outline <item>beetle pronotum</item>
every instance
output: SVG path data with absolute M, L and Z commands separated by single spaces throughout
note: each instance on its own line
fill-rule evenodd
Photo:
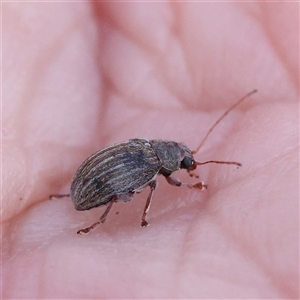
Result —
M 157 186 L 156 175 L 163 175 L 166 179 L 168 183 L 174 186 L 184 186 L 202 190 L 208 187 L 202 181 L 195 184 L 185 183 L 170 175 L 180 169 L 186 169 L 190 176 L 198 178 L 193 172 L 198 166 L 210 163 L 227 164 L 242 166 L 239 162 L 217 161 L 213 160 L 202 162 L 195 161 L 193 155 L 198 152 L 210 134 L 219 122 L 233 109 L 248 97 L 258 90 L 253 90 L 238 101 L 227 110 L 220 117 L 209 130 L 197 148 L 193 151 L 183 144 L 178 142 L 161 140 L 148 140 L 140 138 L 131 139 L 122 143 L 115 144 L 100 150 L 90 156 L 83 162 L 74 175 L 71 187 L 71 193 L 63 195 L 51 195 L 50 198 L 54 197 L 58 198 L 71 196 L 73 202 L 76 210 L 87 210 L 104 205 L 108 206 L 97 222 L 86 228 L 79 230 L 77 234 L 86 234 L 104 222 L 113 204 L 118 201 L 127 202 L 131 200 L 135 193 L 139 193 L 148 186 L 150 187 L 150 192 L 148 196 L 141 220 L 141 226 L 144 227 L 149 225 L 146 218 L 150 205 L 153 193 Z

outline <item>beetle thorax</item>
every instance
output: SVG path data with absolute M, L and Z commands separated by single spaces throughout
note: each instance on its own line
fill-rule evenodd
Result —
M 165 176 L 169 176 L 174 172 L 182 168 L 182 162 L 185 157 L 188 157 L 194 160 L 190 149 L 182 143 L 178 143 L 173 141 L 157 140 L 150 140 L 150 143 L 155 151 L 162 165 L 162 168 L 159 173 Z

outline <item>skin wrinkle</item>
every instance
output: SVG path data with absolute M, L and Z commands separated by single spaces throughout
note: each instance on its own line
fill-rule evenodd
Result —
M 151 44 L 145 46 L 140 40 L 136 41 L 132 35 L 122 27 L 121 32 L 126 37 L 134 44 L 135 44 L 137 48 L 142 49 L 145 56 L 151 63 L 152 67 L 148 71 L 148 73 L 144 75 L 144 79 L 140 81 L 140 88 L 131 91 L 128 98 L 134 98 L 134 95 L 137 94 L 140 89 L 143 88 L 143 83 L 152 78 L 157 78 L 161 84 L 161 86 L 167 89 L 167 92 L 175 98 L 173 99 L 178 99 L 178 98 L 182 101 L 184 98 L 177 96 L 181 96 L 174 93 L 171 84 L 169 85 L 164 81 L 166 78 L 159 76 L 161 72 L 160 69 L 161 65 L 165 59 L 165 56 L 168 50 L 168 45 L 172 44 L 171 41 L 165 41 L 166 48 L 157 50 L 153 48 Z M 170 40 L 173 39 L 172 35 L 169 34 Z M 149 110 L 154 107 L 148 106 Z M 113 24 L 110 19 L 108 23 Z
M 288 76 L 290 80 L 294 84 L 294 88 L 297 89 L 299 85 L 299 74 L 297 74 L 294 70 L 293 66 L 293 62 L 289 61 L 286 51 L 286 50 L 282 44 L 278 43 L 276 36 L 273 31 L 271 26 L 272 22 L 269 17 L 269 13 L 264 13 L 263 16 L 262 20 L 264 25 L 266 26 L 261 27 L 265 29 L 265 34 L 264 36 L 268 38 L 269 43 L 272 49 L 277 55 L 276 55 L 279 61 L 280 60 L 282 64 L 282 68 L 286 70 L 286 76 Z M 285 35 L 286 34 L 292 34 L 294 33 L 290 32 L 285 28 L 282 30 L 286 29 Z M 261 3 L 262 6 L 264 6 L 264 3 Z M 297 64 L 298 66 L 299 62 L 299 60 Z
M 288 285 L 281 284 L 284 283 L 284 278 L 276 279 L 276 276 L 271 275 L 273 274 L 271 267 L 264 263 L 264 262 L 257 254 L 256 256 L 256 251 L 252 248 L 250 244 L 246 245 L 243 245 L 241 241 L 240 243 L 238 238 L 232 234 L 229 234 L 228 230 L 229 229 L 223 226 L 225 224 L 218 224 L 219 230 L 231 240 L 237 251 L 237 252 L 241 252 L 244 253 L 245 259 L 246 260 L 253 262 L 255 262 L 257 269 L 261 271 L 261 277 L 268 278 L 270 281 L 270 285 L 272 284 L 274 286 L 280 286 L 277 290 L 278 294 L 282 296 L 280 297 L 285 297 L 285 291 L 286 291 L 290 290 Z M 292 295 L 292 291 L 289 291 L 290 293 Z
M 173 289 L 172 298 L 174 298 L 179 294 L 179 290 L 181 287 L 181 278 L 182 270 L 184 269 L 185 265 L 185 261 L 188 259 L 186 253 L 186 245 L 188 245 L 188 241 L 189 241 L 188 237 L 190 234 L 190 228 L 192 228 L 194 223 L 194 221 L 187 226 L 187 227 L 183 236 L 181 247 L 179 249 L 178 255 L 176 261 L 176 266 L 174 274 L 175 273 L 176 274 L 174 282 L 175 291 Z
M 187 58 L 188 56 L 186 52 L 184 51 L 188 48 L 186 48 L 183 42 L 182 37 L 183 32 L 180 31 L 180 24 L 182 20 L 182 16 L 178 10 L 179 3 L 175 2 L 172 3 L 173 11 L 176 11 L 177 14 L 180 14 L 175 17 L 180 21 L 176 24 L 178 25 L 174 24 L 171 28 L 171 32 L 173 37 L 174 37 L 175 41 L 182 45 L 181 50 L 182 56 L 183 58 Z M 193 69 L 191 65 L 189 64 L 189 60 L 186 59 L 182 62 L 184 62 L 184 69 L 185 71 L 186 69 L 189 80 L 192 84 L 191 84 L 193 87 L 197 85 L 194 81 L 193 83 L 194 78 L 193 73 Z M 198 108 L 199 110 L 198 106 L 193 105 L 194 101 L 191 102 L 191 100 L 179 94 L 175 94 L 175 96 L 181 100 L 185 108 L 187 108 L 193 110 Z
M 133 44 L 139 49 L 140 49 L 139 44 L 141 42 L 136 41 L 133 36 L 132 36 L 126 31 L 125 31 L 123 27 L 119 28 L 122 30 L 117 30 L 114 23 L 113 23 L 111 19 L 109 19 L 108 22 L 110 27 L 112 27 L 118 31 L 118 33 L 122 35 L 123 38 L 128 38 L 129 41 Z M 119 86 L 118 88 L 115 84 L 114 86 L 114 92 L 116 93 L 120 93 L 121 95 L 121 91 L 119 91 Z M 108 72 L 106 72 L 106 77 L 110 79 L 111 77 L 110 73 Z M 133 90 L 132 90 L 130 94 L 132 94 L 133 96 L 138 92 Z M 130 99 L 133 98 L 129 96 L 128 98 L 130 102 Z M 147 76 L 149 76 L 149 74 L 151 74 L 150 70 Z M 112 83 L 113 83 L 112 80 L 108 80 Z M 146 76 L 144 80 L 145 82 L 146 80 Z M 151 51 L 149 53 L 153 54 Z M 143 56 L 146 57 L 146 55 Z M 144 51 L 139 51 L 142 52 Z M 143 50 L 145 50 L 144 48 Z M 141 84 L 142 86 L 142 83 Z
M 264 276 L 262 277 L 268 278 L 274 286 L 279 287 L 277 291 L 280 296 L 285 298 L 285 291 L 289 291 L 292 296 L 293 291 L 289 289 L 289 285 L 285 284 L 284 275 L 282 275 L 283 277 L 277 279 L 273 274 L 271 266 L 268 266 L 267 264 L 253 248 L 251 244 L 242 244 L 246 242 L 245 238 L 243 241 L 239 240 L 234 231 L 230 231 L 228 227 L 226 226 L 226 222 L 221 222 L 216 218 L 215 222 L 221 232 L 230 239 L 232 240 L 232 243 L 238 251 L 236 252 L 243 253 L 246 257 L 244 259 L 253 262 L 255 262 L 257 267 L 261 271 Z M 270 165 L 273 165 L 272 159 L 262 168 L 266 168 Z M 282 156 L 284 157 L 288 154 L 284 154 Z M 240 183 L 241 181 L 244 179 L 240 179 Z
M 261 277 L 269 278 L 269 280 L 271 277 L 273 282 L 274 280 L 271 275 L 271 271 L 269 267 L 265 264 L 263 262 L 256 253 L 255 249 L 252 248 L 250 244 L 246 245 L 243 245 L 242 241 L 239 241 L 238 236 L 234 235 L 234 233 L 230 234 L 227 227 L 226 228 L 226 224 L 222 224 L 221 222 L 216 222 L 220 232 L 226 236 L 229 241 L 230 239 L 235 248 L 237 252 L 242 253 L 240 252 L 244 253 L 244 260 L 247 261 L 255 262 L 257 269 L 261 271 L 261 275 L 265 275 Z M 278 290 L 282 296 L 284 295 L 283 291 Z M 275 283 L 274 281 L 273 284 Z
M 181 286 L 181 280 L 180 276 L 183 272 L 181 271 L 184 269 L 186 260 L 189 260 L 188 254 L 189 252 L 187 246 L 188 244 L 189 246 L 189 236 L 192 234 L 190 233 L 195 231 L 193 229 L 195 226 L 196 220 L 197 220 L 207 211 L 206 207 L 207 208 L 209 204 L 206 200 L 211 198 L 211 194 L 207 194 L 205 198 L 207 199 L 202 200 L 198 206 L 198 211 L 199 211 L 193 219 L 186 227 L 182 240 L 181 247 L 179 248 L 179 252 L 176 261 L 176 269 L 174 273 L 179 275 L 175 277 L 174 283 L 174 287 L 177 289 L 173 290 L 173 291 L 172 296 L 175 297 L 174 295 L 178 295 L 179 293 L 178 292 Z M 205 192 L 206 193 L 208 192 L 208 188 Z M 199 191 L 202 192 L 204 191 Z
M 281 67 L 286 70 L 285 74 L 287 75 L 285 76 L 290 76 L 291 72 L 291 66 L 289 69 L 289 64 L 287 65 L 285 60 L 285 56 L 281 49 L 278 49 L 278 44 L 269 27 L 270 26 L 263 26 L 265 34 L 266 35 L 263 36 L 268 37 L 268 43 L 274 54 L 275 53 L 276 54 L 276 58 L 281 62 Z M 268 18 L 268 14 L 264 14 L 264 18 L 262 18 L 264 25 L 268 25 L 269 21 Z M 294 82 L 294 87 L 297 88 L 298 84 L 298 82 Z M 292 77 L 291 75 L 290 79 L 294 79 Z
M 57 47 L 57 44 L 61 45 L 65 45 L 65 39 L 71 31 L 73 27 L 69 27 L 68 30 L 60 35 L 60 39 L 55 38 L 55 42 L 51 47 L 51 43 L 43 47 L 37 57 L 33 62 L 33 66 L 32 64 L 31 71 L 37 70 L 36 72 L 28 73 L 28 78 L 26 84 L 24 84 L 24 89 L 21 94 L 25 96 L 23 97 L 28 100 L 33 99 L 29 102 L 32 104 L 35 100 L 35 94 L 36 90 L 34 86 L 41 85 L 45 77 L 40 74 L 45 74 L 50 65 L 57 59 L 61 52 L 61 47 Z M 21 125 L 19 131 L 20 133 L 28 127 L 28 123 L 27 116 L 31 116 L 30 110 L 32 106 L 27 104 L 22 107 L 22 111 L 21 116 L 23 116 L 23 123 L 20 122 Z M 26 144 L 27 140 L 27 136 L 22 135 L 18 137 L 23 141 L 21 142 Z M 45 66 L 41 72 L 40 66 Z M 47 56 L 44 54 L 47 53 Z
M 121 19 L 120 18 L 116 18 L 114 12 L 113 14 L 111 10 L 110 9 L 108 14 L 104 16 L 105 21 L 117 29 L 126 37 L 142 49 L 144 52 L 150 54 L 148 55 L 153 55 L 154 52 L 158 52 L 159 51 L 164 52 L 161 50 L 167 50 L 161 48 L 161 45 L 159 45 L 159 50 L 157 44 L 153 45 L 153 39 L 149 39 L 145 38 L 142 34 L 139 35 L 136 33 L 141 32 L 141 28 L 139 26 L 140 24 L 134 27 L 130 26 L 123 26 L 123 22 L 119 20 Z M 171 26 L 175 23 L 174 22 L 173 14 L 168 14 L 170 15 L 172 19 L 168 22 L 168 27 L 173 27 Z M 100 13 L 102 9 L 98 10 L 99 5 L 96 5 L 96 8 Z M 152 32 L 153 35 L 157 35 L 156 31 Z M 149 32 L 147 30 L 146 36 L 149 36 Z M 167 24 L 165 20 L 164 25 Z M 169 7 L 172 4 L 168 4 Z M 171 34 L 167 34 L 168 37 Z
M 157 75 L 160 79 L 161 85 L 167 88 L 167 91 L 176 99 L 180 99 L 180 100 L 184 106 L 185 107 L 191 106 L 191 102 L 187 98 L 180 94 L 178 90 L 174 90 L 174 83 L 170 80 L 169 82 L 168 77 L 163 76 L 159 76 L 160 72 L 160 66 L 163 65 L 166 58 L 166 53 L 167 53 L 173 49 L 171 48 L 175 43 L 177 47 L 178 46 L 180 45 L 180 39 L 178 28 L 177 26 L 177 31 L 175 28 L 176 26 L 174 22 L 170 27 L 170 39 L 166 41 L 165 45 L 166 45 L 165 49 L 162 49 L 165 51 L 161 51 L 156 57 L 153 61 L 153 72 L 149 73 L 149 78 L 151 73 L 153 74 L 157 74 Z M 186 67 L 188 67 L 187 61 L 183 59 L 184 65 L 184 70 L 187 70 L 189 75 L 189 79 L 192 80 L 192 75 L 191 77 L 190 70 Z M 183 55 L 181 55 L 180 59 L 188 56 L 183 56 L 184 52 L 179 52 Z M 177 4 L 175 3 L 171 3 L 171 6 L 173 7 Z M 184 47 L 179 50 L 184 51 Z M 176 20 L 179 17 L 175 17 Z M 181 65 L 182 61 L 180 61 Z

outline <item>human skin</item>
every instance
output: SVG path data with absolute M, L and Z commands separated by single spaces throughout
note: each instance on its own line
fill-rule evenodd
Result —
M 297 3 L 95 3 L 3 3 L 3 37 L 2 234 L 3 298 L 54 299 L 99 298 L 299 298 L 299 115 L 298 94 L 299 12 Z M 214 159 L 241 162 L 243 167 L 224 165 L 209 165 L 198 167 L 197 174 L 209 187 L 204 191 L 173 187 L 160 177 L 148 217 L 149 227 L 140 228 L 140 219 L 149 189 L 138 195 L 131 202 L 115 204 L 105 223 L 86 236 L 77 236 L 76 231 L 95 222 L 106 208 L 102 207 L 85 212 L 77 212 L 69 198 L 48 200 L 49 194 L 68 193 L 73 174 L 86 157 L 102 147 L 134 137 L 157 138 L 179 141 L 195 149 L 214 121 L 232 104 L 254 88 L 260 90 L 228 115 L 214 131 L 195 158 L 199 161 Z M 198 182 L 181 171 L 173 175 L 187 182 Z

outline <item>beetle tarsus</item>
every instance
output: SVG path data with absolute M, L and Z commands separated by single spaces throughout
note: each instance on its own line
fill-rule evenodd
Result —
M 205 184 L 203 183 L 205 182 L 200 182 L 195 184 L 191 187 L 196 188 L 202 190 L 206 189 L 209 187 Z
M 77 230 L 77 234 L 81 235 L 85 235 L 87 234 L 96 227 L 100 224 L 100 222 L 98 222 L 94 224 L 92 226 L 82 229 L 78 231 Z M 99 223 L 98 225 L 97 223 L 98 223 Z
M 143 220 L 142 219 L 141 227 L 145 227 L 149 226 L 149 223 L 147 221 Z

